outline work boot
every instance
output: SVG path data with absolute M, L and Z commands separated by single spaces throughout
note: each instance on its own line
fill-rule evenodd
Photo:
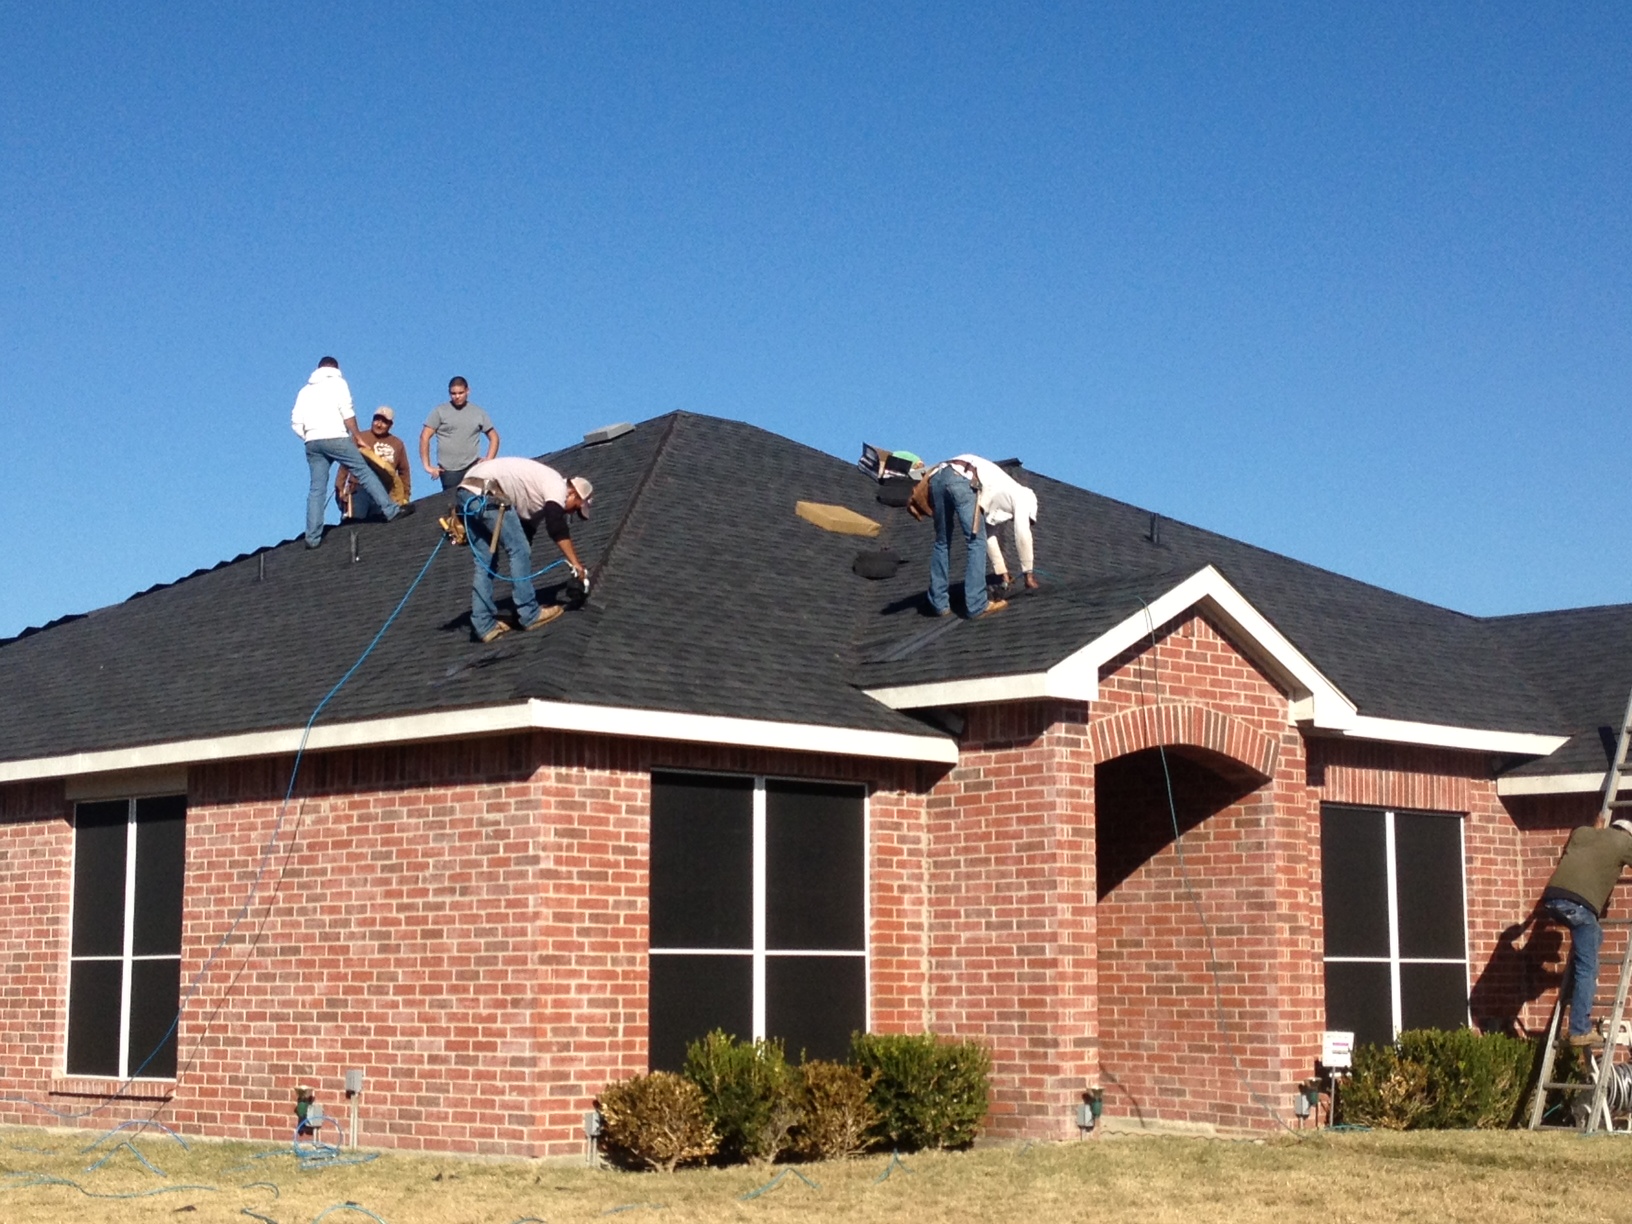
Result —
M 989 600 L 986 607 L 978 615 L 976 619 L 984 618 L 994 614 L 1002 610 L 1008 606 L 1008 601 L 1005 599 L 996 599 L 994 600 Z
M 1602 1044 L 1602 1037 L 1598 1034 L 1590 1032 L 1582 1034 L 1568 1034 L 1567 1044 L 1575 1048 L 1588 1048 Z
M 411 515 L 416 512 L 416 507 L 414 503 L 410 502 L 398 506 L 398 513 L 396 517 L 402 517 Z
M 565 608 L 560 605 L 554 605 L 543 608 L 533 622 L 523 626 L 523 631 L 530 631 L 541 628 L 553 621 L 564 613 Z
M 483 644 L 491 643 L 510 630 L 509 624 L 499 620 L 486 633 L 479 636 L 478 641 Z

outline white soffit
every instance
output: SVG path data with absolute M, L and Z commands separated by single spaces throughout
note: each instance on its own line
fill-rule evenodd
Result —
M 1096 701 L 1099 669 L 1124 652 L 1149 639 L 1154 631 L 1194 607 L 1208 614 L 1261 667 L 1290 693 L 1289 720 L 1311 730 L 1364 740 L 1546 757 L 1565 743 L 1567 736 L 1498 731 L 1361 716 L 1353 703 L 1213 566 L 1207 566 L 1045 672 L 869 689 L 868 694 L 891 708 L 906 709 L 1050 698 Z
M 1265 670 L 1293 695 L 1288 720 L 1315 717 L 1318 725 L 1335 730 L 1348 725 L 1355 716 L 1355 706 L 1213 567 L 1208 565 L 1043 673 L 886 687 L 868 690 L 868 694 L 891 708 L 904 709 L 1050 698 L 1090 701 L 1097 700 L 1099 669 L 1122 653 L 1148 639 L 1155 630 L 1193 607 L 1209 613 Z
M 1498 731 L 1361 716 L 1355 716 L 1352 725 L 1342 731 L 1346 738 L 1421 745 L 1520 755 L 1547 756 L 1567 742 L 1567 736 L 1534 733 Z M 1593 789 L 1597 789 L 1602 783 L 1601 773 Z
M 535 700 L 522 703 L 313 726 L 306 742 L 308 752 L 468 737 L 531 729 L 549 729 L 632 738 L 644 738 L 949 764 L 957 762 L 957 744 L 948 737 Z M 289 728 L 0 763 L 0 783 L 109 774 L 107 785 L 118 786 L 118 780 L 171 779 L 189 764 L 289 754 L 300 748 L 302 728 Z M 77 787 L 87 798 L 106 787 L 85 783 Z
M 1497 793 L 1501 796 L 1548 795 L 1557 794 L 1601 794 L 1605 784 L 1605 772 L 1503 777 L 1497 780 Z

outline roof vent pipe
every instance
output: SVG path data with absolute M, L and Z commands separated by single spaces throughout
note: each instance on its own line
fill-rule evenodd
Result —
M 1151 544 L 1159 547 L 1161 543 L 1160 535 L 1161 517 L 1158 513 L 1152 513 L 1150 517 L 1148 538 Z

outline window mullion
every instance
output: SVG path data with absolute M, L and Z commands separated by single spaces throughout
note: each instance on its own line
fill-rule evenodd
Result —
M 119 1072 L 121 1079 L 129 1074 L 130 1061 L 129 1040 L 133 967 L 137 832 L 136 816 L 137 802 L 132 798 L 128 803 L 122 948 L 120 1020 L 119 1025 Z
M 1393 1033 L 1397 1036 L 1402 1026 L 1401 986 L 1398 895 L 1398 878 L 1396 852 L 1395 811 L 1389 810 L 1384 812 L 1385 857 L 1387 876 L 1387 900 L 1389 943 L 1389 966 L 1391 1005 L 1391 1022 Z
M 752 944 L 753 948 L 752 971 L 752 1022 L 754 1039 L 763 1039 L 766 1035 L 766 978 L 767 910 L 767 790 L 765 777 L 755 777 L 752 823 Z

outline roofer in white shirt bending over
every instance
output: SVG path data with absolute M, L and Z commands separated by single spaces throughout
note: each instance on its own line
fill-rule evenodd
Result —
M 392 502 L 383 485 L 359 450 L 370 443 L 357 427 L 351 394 L 335 357 L 324 356 L 297 396 L 291 415 L 292 429 L 304 440 L 310 476 L 305 535 L 306 547 L 315 549 L 321 544 L 331 465 L 338 462 L 348 470 L 387 521 L 414 511 L 413 503 L 398 505 Z
M 987 558 L 1006 588 L 1011 578 L 998 538 L 986 529 L 1012 521 L 1025 587 L 1036 590 L 1038 584 L 1033 572 L 1032 527 L 1039 511 L 1036 492 L 1020 484 L 994 462 L 966 453 L 932 468 L 927 479 L 928 507 L 916 498 L 911 510 L 918 517 L 933 516 L 936 531 L 927 599 L 935 616 L 950 614 L 950 557 L 953 532 L 959 530 L 966 542 L 964 585 L 965 613 L 970 619 L 995 613 L 1007 606 L 1007 599 L 988 600 L 985 581 Z
M 589 479 L 578 475 L 568 479 L 549 466 L 532 459 L 507 457 L 479 461 L 467 470 L 456 492 L 461 518 L 465 521 L 474 564 L 471 619 L 474 638 L 486 644 L 509 630 L 509 626 L 498 619 L 493 590 L 495 553 L 500 546 L 508 556 L 511 588 L 519 623 L 523 631 L 539 628 L 561 615 L 565 608 L 555 604 L 541 611 L 532 581 L 531 541 L 540 522 L 567 560 L 578 583 L 587 585 L 587 573 L 570 538 L 568 515 L 588 518 L 594 490 Z

